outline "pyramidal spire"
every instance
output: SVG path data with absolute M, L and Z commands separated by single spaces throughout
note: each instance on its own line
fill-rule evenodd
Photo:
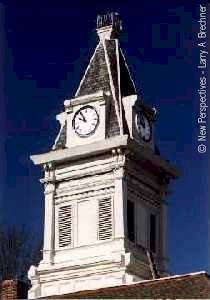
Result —
M 136 94 L 136 89 L 129 70 L 124 56 L 119 44 L 119 37 L 122 30 L 122 23 L 120 17 L 118 13 L 109 13 L 104 15 L 98 15 L 97 20 L 97 26 L 96 30 L 99 37 L 99 42 L 91 58 L 87 68 L 75 95 L 76 97 L 90 94 L 95 93 L 102 90 L 105 92 L 111 92 L 112 96 L 115 90 L 117 98 L 126 96 Z

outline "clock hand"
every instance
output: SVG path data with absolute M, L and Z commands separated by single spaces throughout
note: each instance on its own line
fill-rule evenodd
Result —
M 81 115 L 84 122 L 88 122 L 87 121 L 84 116 L 82 112 L 80 112 L 80 116 Z
M 145 129 L 145 122 L 143 117 L 141 115 L 140 119 L 140 123 Z

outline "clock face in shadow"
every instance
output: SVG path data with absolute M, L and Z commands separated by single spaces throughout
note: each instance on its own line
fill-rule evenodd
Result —
M 99 116 L 95 108 L 91 106 L 87 105 L 88 106 L 84 106 L 77 111 L 74 116 L 72 123 L 73 128 L 77 135 L 78 135 L 81 137 L 87 137 L 94 133 L 99 123 Z
M 135 122 L 137 131 L 142 139 L 146 142 L 149 142 L 151 140 L 152 134 L 152 129 L 151 124 L 147 116 L 141 111 L 136 114 Z

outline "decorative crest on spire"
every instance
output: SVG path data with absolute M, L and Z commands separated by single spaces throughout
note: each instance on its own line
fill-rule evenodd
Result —
M 108 39 L 113 38 L 117 38 L 122 30 L 122 22 L 118 13 L 114 13 L 112 12 L 104 15 L 98 15 L 97 18 L 97 32 L 100 38 L 104 38 Z

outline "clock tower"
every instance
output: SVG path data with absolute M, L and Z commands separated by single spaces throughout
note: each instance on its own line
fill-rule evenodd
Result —
M 122 25 L 118 14 L 111 13 L 97 17 L 97 32 L 99 41 L 74 97 L 64 101 L 64 111 L 57 116 L 60 126 L 60 130 L 51 150 L 47 153 L 32 156 L 33 163 L 43 166 L 44 176 L 41 180 L 44 188 L 45 202 L 45 212 L 43 258 L 38 267 L 31 266 L 29 276 L 32 286 L 29 292 L 29 298 L 34 299 L 40 297 L 62 295 L 72 292 L 133 283 L 159 276 L 164 276 L 168 273 L 167 234 L 167 198 L 169 182 L 178 176 L 176 169 L 157 152 L 155 145 L 155 134 L 156 110 L 147 106 L 137 92 L 119 42 Z

